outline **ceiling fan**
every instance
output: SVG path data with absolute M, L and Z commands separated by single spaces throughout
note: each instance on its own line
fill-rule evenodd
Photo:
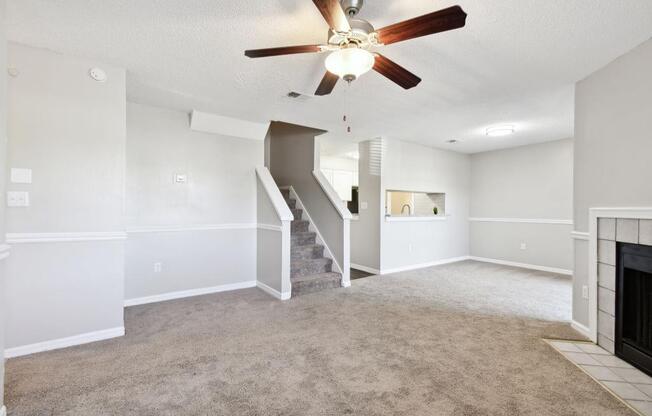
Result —
M 355 18 L 363 5 L 363 0 L 312 0 L 330 27 L 327 44 L 317 45 L 306 45 L 248 50 L 244 51 L 247 57 L 254 58 L 304 53 L 331 52 L 324 62 L 327 70 L 314 95 L 320 96 L 331 94 L 339 78 L 350 82 L 372 69 L 381 74 L 405 89 L 413 88 L 421 82 L 420 78 L 379 53 L 369 51 L 373 48 L 428 35 L 464 27 L 467 15 L 460 6 L 455 6 L 384 27 L 377 30 L 366 20 Z

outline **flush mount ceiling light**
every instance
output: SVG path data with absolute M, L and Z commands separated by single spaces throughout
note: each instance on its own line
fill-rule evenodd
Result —
M 338 76 L 344 80 L 350 82 L 356 79 L 361 75 L 371 70 L 374 66 L 375 58 L 373 54 L 366 50 L 354 46 L 337 50 L 333 52 L 326 58 L 325 63 L 326 68 L 329 72 Z
M 510 135 L 515 133 L 515 129 L 514 126 L 510 125 L 503 125 L 499 126 L 496 126 L 490 127 L 486 129 L 486 135 L 490 137 L 500 137 Z

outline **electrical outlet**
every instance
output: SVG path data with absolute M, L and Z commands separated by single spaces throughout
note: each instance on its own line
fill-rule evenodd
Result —
M 156 273 L 160 273 L 162 270 L 162 263 L 158 262 L 156 263 L 154 263 L 154 272 Z
M 522 250 L 526 250 L 527 248 L 527 244 L 523 242 L 523 243 L 520 244 L 520 249 Z
M 584 285 L 586 286 L 582 286 L 582 298 L 587 299 L 589 298 L 589 293 L 588 286 Z

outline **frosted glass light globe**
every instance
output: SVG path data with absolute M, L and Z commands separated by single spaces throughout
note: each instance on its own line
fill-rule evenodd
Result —
M 331 53 L 326 59 L 325 64 L 327 70 L 345 80 L 353 80 L 372 69 L 375 61 L 375 56 L 366 50 L 354 47 L 350 48 L 340 49 Z

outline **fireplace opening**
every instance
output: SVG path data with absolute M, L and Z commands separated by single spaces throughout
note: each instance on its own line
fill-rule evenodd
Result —
M 652 246 L 624 243 L 617 243 L 615 334 L 615 355 L 637 367 L 648 374 L 652 375 Z

